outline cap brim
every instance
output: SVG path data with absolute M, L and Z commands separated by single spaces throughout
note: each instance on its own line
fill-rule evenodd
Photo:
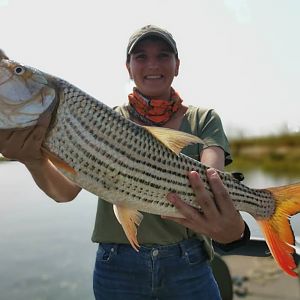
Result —
M 176 55 L 178 52 L 176 46 L 175 46 L 173 41 L 165 35 L 161 33 L 157 32 L 146 32 L 137 38 L 131 45 L 127 52 L 127 53 L 129 56 L 132 52 L 134 48 L 139 42 L 147 37 L 154 36 L 158 37 L 164 40 L 171 48 L 174 52 Z

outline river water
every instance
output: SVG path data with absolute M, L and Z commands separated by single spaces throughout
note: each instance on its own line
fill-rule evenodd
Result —
M 0 300 L 7 300 L 84 300 L 93 299 L 92 286 L 92 273 L 96 249 L 96 245 L 92 243 L 90 239 L 94 223 L 97 200 L 96 196 L 84 191 L 71 203 L 58 204 L 41 192 L 35 185 L 30 175 L 22 165 L 16 162 L 10 163 L 2 162 L 0 166 L 0 276 Z M 246 174 L 245 184 L 255 188 L 280 185 L 300 181 L 300 177 L 291 179 L 283 176 L 274 178 L 257 170 Z M 247 214 L 243 214 L 251 229 L 253 235 L 261 236 L 253 218 Z M 292 218 L 292 224 L 295 234 L 300 236 L 300 215 Z

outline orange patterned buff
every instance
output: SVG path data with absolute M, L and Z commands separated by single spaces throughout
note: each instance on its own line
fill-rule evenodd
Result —
M 161 126 L 171 119 L 171 118 L 178 110 L 181 106 L 182 100 L 177 92 L 171 87 L 171 93 L 170 100 L 149 99 L 143 95 L 135 88 L 134 88 L 132 93 L 128 95 L 129 103 L 129 111 L 131 115 L 132 115 L 147 125 L 156 126 Z

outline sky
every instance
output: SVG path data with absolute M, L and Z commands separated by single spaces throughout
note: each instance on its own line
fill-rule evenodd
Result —
M 165 28 L 172 33 L 177 43 L 181 62 L 179 76 L 174 80 L 173 87 L 179 92 L 185 104 L 216 109 L 222 120 L 227 136 L 252 136 L 281 133 L 287 131 L 300 132 L 300 119 L 298 115 L 300 110 L 300 0 L 154 0 L 150 1 L 122 0 L 0 0 L 0 28 L 1 40 L 0 47 L 12 59 L 65 79 L 111 107 L 125 103 L 132 86 L 125 65 L 126 48 L 129 37 L 135 30 L 147 24 L 154 24 Z

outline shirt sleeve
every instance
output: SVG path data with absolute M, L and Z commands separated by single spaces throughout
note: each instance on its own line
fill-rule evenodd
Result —
M 220 118 L 214 109 L 209 109 L 204 112 L 198 109 L 198 135 L 204 142 L 203 150 L 204 149 L 211 146 L 216 146 L 220 147 L 224 150 L 225 156 L 225 165 L 232 163 L 232 158 L 230 152 L 230 148 L 228 140 L 224 131 L 222 123 Z

